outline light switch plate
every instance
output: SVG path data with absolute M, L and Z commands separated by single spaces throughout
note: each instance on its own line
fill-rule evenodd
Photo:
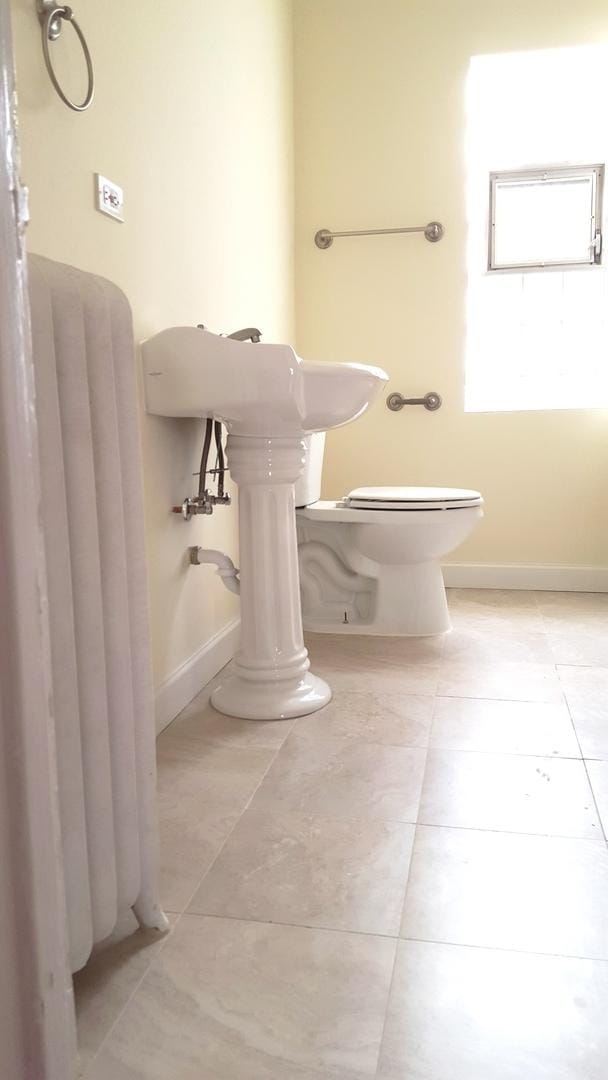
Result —
M 124 196 L 123 189 L 118 185 L 99 173 L 95 174 L 96 205 L 97 209 L 119 221 L 124 222 Z

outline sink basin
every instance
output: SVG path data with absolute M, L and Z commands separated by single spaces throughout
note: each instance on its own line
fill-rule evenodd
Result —
M 223 421 L 232 434 L 277 436 L 296 435 L 325 430 L 350 422 L 360 415 L 388 376 L 380 368 L 361 365 L 302 361 L 290 345 L 241 342 L 192 327 L 168 328 L 144 342 L 142 348 L 146 410 L 152 414 L 177 417 L 214 417 Z
M 239 487 L 241 642 L 229 673 L 211 695 L 212 705 L 225 714 L 248 719 L 280 719 L 306 714 L 322 708 L 332 698 L 329 685 L 309 671 L 310 663 L 303 639 L 299 586 L 294 487 L 305 462 L 304 434 L 340 426 L 360 416 L 389 376 L 380 368 L 361 365 L 302 361 L 289 345 L 244 342 L 218 336 L 194 327 L 176 327 L 162 331 L 142 344 L 146 409 L 150 413 L 171 417 L 213 417 L 226 423 L 229 433 L 227 448 L 229 471 Z

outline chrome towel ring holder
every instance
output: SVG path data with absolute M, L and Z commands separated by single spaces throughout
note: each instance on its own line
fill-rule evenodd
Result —
M 71 8 L 66 5 L 59 5 L 53 0 L 37 0 L 37 11 L 42 30 L 42 49 L 47 70 L 54 88 L 61 100 L 71 109 L 78 112 L 85 111 L 91 104 L 94 93 L 94 75 L 91 55 L 85 38 Z M 60 36 L 62 28 L 62 21 L 70 22 L 80 42 L 86 64 L 88 83 L 86 95 L 82 103 L 78 104 L 72 101 L 64 92 L 57 78 L 51 60 L 49 43 L 56 40 Z

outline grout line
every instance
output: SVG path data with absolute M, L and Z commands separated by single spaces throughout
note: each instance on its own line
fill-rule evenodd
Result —
M 503 750 L 497 750 L 435 745 L 430 745 L 427 749 L 444 753 L 474 754 L 499 757 L 524 758 L 540 759 L 548 761 L 569 761 L 580 762 L 583 756 L 575 756 L 571 754 L 547 753 L 527 751 Z
M 346 825 L 366 824 L 407 826 L 428 829 L 451 829 L 459 831 L 510 836 L 533 837 L 531 838 L 563 840 L 595 844 L 604 842 L 603 836 L 544 832 L 528 832 L 517 829 L 508 829 L 424 821 L 418 819 L 414 821 L 397 818 L 381 818 L 339 817 L 329 814 L 309 813 L 297 810 L 285 810 L 286 815 L 301 816 Z M 250 812 L 276 819 L 275 811 L 267 807 L 262 810 L 253 810 Z M 211 869 L 211 863 L 201 879 L 198 889 Z M 185 910 L 175 914 L 189 914 L 193 913 Z M 215 862 L 219 855 L 219 850 L 213 861 Z
M 529 837 L 544 840 L 550 840 L 569 841 L 581 843 L 602 844 L 606 843 L 603 836 L 591 835 L 584 836 L 578 835 L 555 833 L 523 832 L 519 830 L 511 830 L 492 828 L 485 828 L 476 826 L 454 825 L 432 822 L 419 821 L 415 824 L 422 829 L 451 829 L 459 831 L 481 833 L 488 833 L 500 836 Z
M 542 759 L 549 761 L 608 761 L 608 756 L 602 757 L 591 754 L 583 755 L 582 750 L 579 755 L 538 750 L 495 749 L 488 747 L 476 747 L 426 743 L 425 742 L 377 741 L 373 739 L 337 733 L 311 737 L 308 733 L 292 731 L 288 734 L 280 747 L 263 746 L 259 745 L 252 746 L 232 747 L 229 742 L 218 743 L 213 741 L 212 748 L 249 749 L 278 753 L 292 737 L 308 741 L 318 747 L 325 742 L 341 742 L 347 745 L 369 746 L 408 750 L 439 751 L 443 753 L 475 754 L 499 757 L 527 758 Z M 563 703 L 531 702 L 508 702 L 514 704 L 551 704 L 560 705 Z M 470 700 L 490 700 L 502 703 L 502 699 L 466 699 Z M 177 743 L 177 737 L 172 737 L 172 742 Z M 569 713 L 568 720 L 572 721 Z
M 400 940 L 398 933 L 393 934 L 372 930 L 362 930 L 332 926 L 321 926 L 316 924 L 289 922 L 283 920 L 258 918 L 251 918 L 234 915 L 191 911 L 183 913 L 186 918 L 224 920 L 234 922 L 255 924 L 262 926 L 276 926 L 291 929 L 305 929 L 324 933 L 350 935 L 368 938 L 375 938 L 397 942 Z
M 383 1047 L 385 1040 L 389 1011 L 389 1007 L 392 996 L 399 953 L 399 945 L 401 929 L 410 880 L 412 865 L 414 858 L 416 843 L 420 825 L 419 821 L 420 807 L 426 778 L 428 763 L 428 752 L 427 752 L 418 802 L 417 811 L 406 878 L 399 918 L 399 924 L 398 937 L 384 1013 L 383 1023 L 378 1048 L 375 1075 L 378 1075 Z M 432 729 L 436 708 L 437 696 L 435 694 L 431 716 L 431 725 L 429 736 Z
M 399 939 L 395 939 L 395 947 L 390 979 L 388 985 L 384 1007 L 384 1013 L 381 1032 L 378 1042 L 378 1048 L 373 1076 L 378 1077 L 378 1071 L 380 1067 L 381 1058 L 388 1020 L 390 1003 L 392 998 L 399 951 Z
M 559 701 L 542 698 L 522 698 L 500 697 L 489 695 L 480 695 L 447 693 L 443 692 L 431 696 L 441 698 L 441 699 L 460 700 L 483 701 L 495 701 L 504 702 L 512 704 L 554 705 L 561 704 L 561 700 Z M 556 692 L 559 691 L 563 694 L 562 684 L 559 680 L 559 675 L 555 674 L 559 684 L 555 688 Z M 523 661 L 517 663 L 518 665 L 529 663 Z M 542 665 L 549 666 L 555 667 L 555 665 Z M 509 666 L 504 664 L 498 666 Z
M 384 1014 L 378 1047 L 375 1076 L 377 1076 L 385 1037 L 387 1033 L 387 1026 L 389 1019 L 389 1007 L 393 993 L 398 955 L 400 951 L 401 931 L 403 920 L 403 916 L 411 872 L 411 865 L 414 861 L 414 853 L 416 849 L 416 841 L 419 827 L 418 816 L 420 812 L 420 804 L 424 787 L 424 781 L 427 776 L 427 770 L 429 754 L 424 762 L 424 770 L 422 774 L 422 782 L 420 786 L 420 795 L 418 801 L 418 809 L 416 815 L 416 822 L 414 826 L 414 835 L 411 839 L 411 846 L 403 896 L 398 924 L 397 939 L 393 964 L 387 997 L 387 1002 L 384 1006 Z M 436 703 L 436 695 L 433 704 L 433 712 L 431 718 L 431 728 L 433 721 Z
M 141 975 L 129 994 L 123 1006 L 118 1012 L 96 1050 L 86 1066 L 84 1072 L 78 1074 L 78 1080 L 85 1080 L 90 1073 L 102 1050 L 105 1046 L 135 995 L 140 988 L 158 957 L 172 936 L 181 918 L 180 912 L 175 919 L 175 923 L 171 925 L 169 931 L 163 934 L 162 938 Z
M 487 757 L 523 757 L 540 758 L 544 761 L 581 761 L 583 757 L 570 754 L 552 754 L 529 751 L 505 750 L 487 750 L 474 746 L 434 746 L 428 745 L 428 750 L 437 751 L 443 754 L 483 754 Z M 604 758 L 597 758 L 598 761 Z
M 576 727 L 567 697 L 564 693 L 566 707 L 569 715 L 575 737 L 581 753 L 581 758 L 591 795 L 596 814 L 604 840 L 608 842 L 608 837 L 599 808 L 587 763 L 590 760 L 603 760 L 597 759 L 584 758 L 582 755 L 582 748 Z
M 587 759 L 584 758 L 582 748 L 566 692 L 566 688 L 562 682 L 557 666 L 565 666 L 556 664 L 556 673 L 562 687 L 562 695 L 565 707 L 567 709 L 574 736 L 578 745 L 580 754 L 596 816 L 604 841 L 608 842 L 608 838 L 602 817 L 600 813 L 587 763 Z
M 414 942 L 422 944 L 445 946 L 452 948 L 473 949 L 489 952 L 496 952 L 526 956 L 550 958 L 579 960 L 584 962 L 603 963 L 608 963 L 608 957 L 594 957 L 572 953 L 548 952 L 533 950 L 509 948 L 504 946 L 484 945 L 469 943 L 410 937 L 401 937 L 400 942 Z
M 554 762 L 561 761 L 570 761 L 579 763 L 583 760 L 582 756 L 577 756 L 556 754 L 525 752 L 519 752 L 511 750 L 496 750 L 474 749 L 462 747 L 455 747 L 429 746 L 427 750 L 447 754 L 483 755 L 487 757 L 520 759 L 525 758 Z
M 287 733 L 286 737 L 281 746 L 277 747 L 265 770 L 259 780 L 256 786 L 221 843 L 213 858 L 198 881 L 189 898 L 184 907 L 182 914 L 188 914 L 188 908 L 196 893 L 215 864 L 243 816 L 246 811 L 250 806 L 254 798 L 287 741 L 291 732 L 291 728 Z

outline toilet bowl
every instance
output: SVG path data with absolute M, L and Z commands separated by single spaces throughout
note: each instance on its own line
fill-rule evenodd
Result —
M 467 538 L 483 514 L 483 499 L 478 491 L 435 487 L 376 487 L 355 489 L 337 503 L 319 500 L 323 452 L 323 436 L 308 436 L 306 467 L 295 494 L 303 620 L 305 628 L 313 631 L 418 636 L 440 634 L 451 628 L 440 561 Z

